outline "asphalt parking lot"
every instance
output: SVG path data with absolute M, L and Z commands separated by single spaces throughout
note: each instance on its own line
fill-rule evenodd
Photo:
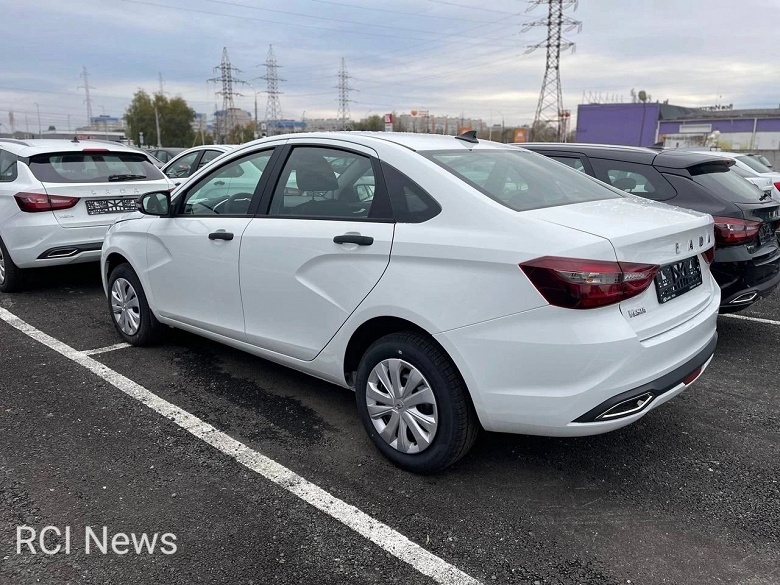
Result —
M 37 272 L 28 291 L 0 298 L 0 583 L 318 583 L 401 583 L 644 584 L 780 584 L 780 293 L 761 301 L 739 317 L 719 317 L 720 344 L 710 367 L 694 387 L 621 431 L 589 438 L 557 439 L 482 433 L 470 455 L 444 473 L 420 477 L 396 469 L 376 452 L 360 426 L 352 393 L 184 332 L 172 332 L 154 348 L 115 347 L 120 341 L 110 322 L 95 264 Z M 126 548 L 86 551 L 86 526 L 98 533 L 175 535 L 175 550 L 136 553 Z M 18 526 L 71 528 L 70 552 L 46 553 L 18 547 Z M 49 532 L 44 543 L 50 551 L 67 539 Z

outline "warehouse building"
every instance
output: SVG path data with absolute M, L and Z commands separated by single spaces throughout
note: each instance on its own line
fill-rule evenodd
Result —
M 580 142 L 642 146 L 661 145 L 668 147 L 706 146 L 727 151 L 741 151 L 760 152 L 774 164 L 780 162 L 780 109 L 734 109 L 730 106 L 702 109 L 676 106 L 665 103 L 646 103 L 639 102 L 614 104 L 582 104 L 578 106 L 576 141 Z

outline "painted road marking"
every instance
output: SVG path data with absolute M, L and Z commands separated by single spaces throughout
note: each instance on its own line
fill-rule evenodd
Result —
M 170 403 L 128 378 L 95 360 L 85 352 L 79 351 L 33 327 L 4 308 L 0 307 L 0 319 L 37 341 L 82 366 L 129 396 L 137 400 L 192 434 L 235 460 L 342 523 L 397 558 L 407 563 L 421 573 L 440 583 L 450 585 L 478 585 L 478 581 L 412 541 L 400 533 L 326 491 L 273 460 L 250 448 L 186 411 Z
M 780 321 L 768 319 L 746 316 L 734 314 L 725 314 L 719 316 L 728 318 L 744 320 L 774 325 L 780 325 Z
M 83 353 L 88 356 L 98 355 L 120 349 L 131 347 L 130 343 L 120 343 L 113 345 L 96 349 L 83 351 Z

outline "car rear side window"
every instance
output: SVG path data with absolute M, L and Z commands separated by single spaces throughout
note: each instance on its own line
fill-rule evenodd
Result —
M 652 165 L 629 162 L 594 158 L 590 160 L 597 178 L 625 192 L 653 200 L 662 201 L 674 198 L 677 194 L 675 190 L 663 176 Z
M 435 217 L 441 210 L 440 205 L 421 187 L 407 176 L 391 165 L 382 162 L 382 171 L 387 188 L 396 221 L 404 223 L 420 223 Z
M 96 183 L 153 180 L 164 179 L 164 174 L 143 154 L 120 152 L 102 152 L 77 151 L 72 152 L 41 154 L 30 157 L 30 168 L 36 178 L 45 183 Z
M 533 209 L 615 198 L 620 196 L 579 171 L 566 169 L 543 155 L 521 150 L 488 150 L 431 151 L 420 153 L 492 199 L 516 211 L 524 211 Z
M 360 154 L 315 146 L 301 146 L 293 149 L 282 171 L 271 201 L 269 216 L 312 217 L 327 219 L 365 219 L 377 217 L 375 194 L 377 190 L 374 170 L 371 158 Z
M 554 156 L 550 156 L 552 159 L 567 165 L 568 166 L 582 172 L 585 172 L 585 168 L 582 160 L 578 157 L 574 157 L 560 156 L 556 155 Z
M 14 181 L 17 177 L 17 160 L 16 156 L 6 151 L 0 150 L 0 181 L 5 182 Z

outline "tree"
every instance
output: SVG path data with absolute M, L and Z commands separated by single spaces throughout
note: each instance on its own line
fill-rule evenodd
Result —
M 530 140 L 534 142 L 558 142 L 559 140 L 557 127 L 545 121 L 539 121 L 534 123 L 532 127 L 531 136 Z
M 382 116 L 376 115 L 371 116 L 358 122 L 353 123 L 353 127 L 355 130 L 366 131 L 384 131 L 384 120 Z
M 228 144 L 241 144 L 255 139 L 254 128 L 254 122 L 250 125 L 237 125 L 228 132 L 227 141 Z
M 195 116 L 194 110 L 188 106 L 185 100 L 180 97 L 169 99 L 162 94 L 158 93 L 151 97 L 143 90 L 139 90 L 135 94 L 130 105 L 125 112 L 125 117 L 128 137 L 136 143 L 140 144 L 140 134 L 143 133 L 145 144 L 154 145 L 159 143 L 164 146 L 179 147 L 190 147 L 194 143 L 195 133 L 192 127 L 192 121 Z M 160 141 L 157 135 L 157 123 L 159 119 Z

